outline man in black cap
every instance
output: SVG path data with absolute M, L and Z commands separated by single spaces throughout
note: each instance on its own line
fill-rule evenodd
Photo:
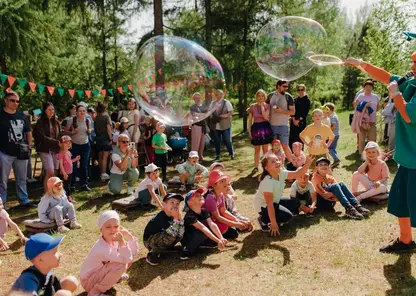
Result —
M 180 204 L 184 199 L 180 194 L 168 193 L 164 198 L 162 211 L 151 219 L 145 228 L 143 238 L 143 242 L 145 246 L 149 251 L 146 260 L 147 263 L 153 266 L 160 264 L 160 253 L 174 247 L 178 242 L 182 240 L 184 233 L 184 222 L 181 217 L 179 208 Z

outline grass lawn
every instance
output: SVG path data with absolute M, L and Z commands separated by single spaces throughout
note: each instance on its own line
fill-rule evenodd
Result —
M 281 235 L 276 238 L 271 238 L 257 228 L 252 232 L 243 234 L 223 251 L 206 252 L 185 262 L 181 261 L 178 254 L 164 260 L 160 266 L 152 267 L 145 263 L 146 249 L 140 244 L 139 258 L 129 271 L 130 281 L 115 286 L 117 295 L 182 295 L 191 293 L 195 295 L 416 295 L 416 280 L 410 266 L 416 264 L 416 259 L 408 255 L 398 256 L 378 253 L 378 248 L 397 235 L 398 229 L 395 218 L 386 213 L 386 205 L 369 205 L 374 214 L 363 222 L 343 219 L 344 209 L 337 204 L 335 214 L 318 214 L 310 218 L 298 216 L 288 225 L 281 227 Z M 61 248 L 64 256 L 56 273 L 60 277 L 70 274 L 78 276 L 82 262 L 99 235 L 96 224 L 97 218 L 102 211 L 110 208 L 110 202 L 118 197 L 107 195 L 104 184 L 93 184 L 94 190 L 89 193 L 75 193 L 77 215 L 84 228 L 68 232 Z M 256 215 L 252 202 L 258 185 L 257 177 L 251 175 L 253 150 L 246 135 L 236 134 L 233 141 L 236 149 L 236 160 L 232 161 L 223 153 L 226 169 L 232 175 L 233 185 L 238 194 L 237 206 L 240 212 L 255 221 Z M 341 164 L 334 172 L 337 179 L 351 185 L 351 174 L 360 165 L 359 157 L 355 155 L 356 139 L 348 124 L 348 113 L 340 113 L 341 137 L 339 144 Z M 0 294 L 6 292 L 22 270 L 30 264 L 24 257 L 24 248 L 17 242 L 12 245 L 12 250 L 0 254 Z M 121 214 L 122 224 L 130 230 L 141 240 L 146 223 L 156 212 L 147 212 L 136 210 Z M 7 205 L 10 216 L 21 225 L 24 219 L 36 217 L 36 209 L 26 210 L 15 208 L 16 202 L 11 200 Z M 40 198 L 42 189 L 39 183 L 30 186 L 30 196 L 36 200 Z M 214 155 L 212 147 L 207 154 L 208 166 L 212 161 Z M 396 169 L 395 163 L 391 160 L 389 164 L 392 174 L 391 182 Z M 11 242 L 18 238 L 10 233 L 5 239 Z M 240 120 L 234 127 L 240 131 L 242 125 Z M 80 288 L 78 294 L 84 291 Z

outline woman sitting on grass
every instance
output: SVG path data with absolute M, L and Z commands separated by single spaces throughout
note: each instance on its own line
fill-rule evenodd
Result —
M 281 161 L 275 154 L 270 154 L 263 158 L 261 163 L 263 168 L 262 174 L 260 178 L 261 181 L 254 202 L 256 211 L 259 214 L 258 221 L 263 232 L 270 232 L 271 236 L 280 235 L 278 223 L 286 223 L 293 217 L 293 213 L 298 211 L 299 205 L 298 201 L 289 197 L 282 197 L 286 179 L 295 179 L 299 178 L 305 174 L 312 162 L 312 158 L 308 156 L 305 165 L 294 172 L 285 170 Z
M 388 190 L 387 185 L 389 177 L 389 169 L 386 163 L 382 159 L 382 154 L 380 149 L 377 143 L 370 140 L 364 148 L 364 157 L 365 161 L 352 176 L 352 190 L 358 201 L 360 201 L 383 193 L 387 193 Z M 359 194 L 357 193 L 359 184 L 360 183 L 365 187 L 365 192 Z

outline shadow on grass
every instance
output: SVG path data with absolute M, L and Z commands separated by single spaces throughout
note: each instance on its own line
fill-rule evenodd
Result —
M 95 198 L 92 198 L 88 196 L 86 197 L 77 197 L 77 201 L 80 205 L 75 204 L 76 208 L 76 211 L 82 211 L 89 210 L 95 207 L 96 208 L 96 212 L 100 211 L 103 207 L 110 205 L 112 201 L 125 197 L 126 196 L 120 195 L 102 194 L 98 194 L 99 196 Z M 97 194 L 96 190 L 94 193 Z M 84 202 L 81 204 L 82 201 L 86 201 Z
M 415 295 L 416 279 L 412 276 L 411 267 L 411 258 L 412 254 L 400 254 L 395 264 L 383 265 L 383 272 L 385 277 L 391 286 L 391 288 L 385 292 L 386 295 L 391 296 Z
M 104 295 L 113 296 L 117 295 L 117 291 L 114 287 L 109 290 L 104 293 L 106 294 L 101 294 L 99 295 Z M 86 296 L 89 294 L 85 291 L 79 294 L 76 295 L 78 296 Z
M 200 269 L 206 269 L 215 270 L 221 266 L 218 264 L 208 264 L 203 262 L 209 253 L 209 251 L 201 252 L 201 253 L 187 261 L 178 260 L 177 255 L 167 254 L 162 257 L 162 263 L 158 266 L 151 266 L 146 263 L 146 259 L 143 258 L 134 263 L 129 270 L 129 274 L 130 278 L 128 284 L 133 291 L 141 290 L 150 284 L 155 279 L 160 277 L 163 280 L 178 272 L 178 271 Z
M 253 176 L 255 175 L 251 173 L 249 175 L 245 177 L 241 177 L 237 180 L 236 181 L 232 181 L 232 185 L 234 189 L 236 189 L 240 190 L 245 194 L 254 194 L 257 190 L 259 185 L 259 181 L 257 177 Z

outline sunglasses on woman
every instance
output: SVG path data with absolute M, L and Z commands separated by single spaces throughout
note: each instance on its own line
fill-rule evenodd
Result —
M 131 142 L 129 141 L 121 141 L 123 140 L 119 141 L 124 144 L 127 144 Z

